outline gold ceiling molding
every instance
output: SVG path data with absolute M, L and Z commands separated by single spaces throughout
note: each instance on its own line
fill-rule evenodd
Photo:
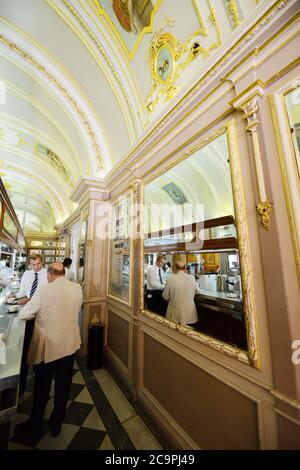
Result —
M 23 37 L 29 42 L 34 45 L 35 48 L 40 51 L 42 55 L 46 57 L 49 61 L 54 64 L 55 68 L 61 72 L 73 86 L 81 96 L 81 98 L 92 111 L 96 114 L 96 112 L 87 96 L 83 96 L 82 91 L 78 86 L 77 82 L 74 80 L 62 63 L 56 59 L 53 55 L 31 36 L 23 30 L 19 28 L 14 24 L 0 16 L 0 22 L 4 23 L 7 27 L 14 31 L 18 34 Z M 19 66 L 26 74 L 27 70 Z M 49 94 L 47 88 L 44 87 L 45 91 Z M 11 62 L 18 66 L 18 64 L 13 61 Z M 8 61 L 8 56 L 4 58 Z M 36 81 L 34 76 L 31 78 Z M 61 107 L 60 103 L 61 102 L 57 101 L 60 106 Z M 99 122 L 98 124 L 99 128 L 100 126 Z
M 26 138 L 29 137 L 35 141 L 43 142 L 49 147 L 56 149 L 58 148 L 57 144 L 46 134 L 38 129 L 34 126 L 29 125 L 27 121 L 26 122 L 8 114 L 4 113 L 0 113 L 0 124 L 14 131 L 19 135 L 26 134 Z M 62 160 L 67 163 L 68 168 L 73 168 L 74 162 L 70 156 L 59 146 L 58 153 L 63 156 Z M 78 179 L 82 173 L 82 170 L 79 165 L 76 161 L 76 173 L 72 172 L 72 179 Z M 18 145 L 30 145 L 21 136 Z M 1 139 L 1 133 L 3 131 L 0 127 L 0 141 Z M 76 159 L 78 156 L 76 154 Z
M 40 73 L 52 84 L 59 90 L 69 102 L 73 108 L 79 116 L 82 123 L 86 129 L 91 140 L 95 153 L 98 168 L 103 170 L 103 162 L 98 143 L 97 143 L 96 139 L 95 134 L 84 112 L 80 108 L 78 104 L 65 87 L 41 64 L 29 54 L 24 51 L 17 45 L 13 43 L 8 39 L 1 34 L 0 35 L 0 42 L 6 46 L 11 50 L 21 56 L 25 61 L 29 63 Z
M 7 92 L 27 102 L 38 110 L 56 129 L 59 134 L 61 134 L 71 149 L 76 159 L 78 172 L 82 172 L 82 162 L 79 156 L 78 152 L 69 136 L 66 133 L 59 122 L 48 111 L 46 107 L 36 100 L 30 95 L 21 90 L 10 82 L 5 81 Z M 0 113 L 0 120 L 2 116 L 6 119 L 17 123 L 31 135 L 33 135 L 32 130 L 36 133 L 43 134 L 42 140 L 49 140 L 49 136 L 39 130 L 35 127 L 29 125 L 27 121 L 21 120 L 14 116 L 4 113 Z M 66 110 L 61 105 L 60 101 L 55 97 L 51 96 L 47 89 L 32 75 L 30 74 L 16 62 L 7 57 L 4 59 L 9 61 L 19 68 L 44 90 L 51 99 L 55 101 L 64 114 L 66 114 Z M 72 115 L 68 115 L 68 117 L 76 129 L 77 125 Z M 75 163 L 72 158 L 66 157 L 70 162 Z M 90 164 L 88 161 L 88 171 L 90 171 Z M 81 143 L 85 146 L 84 142 Z M 59 153 L 65 153 L 64 151 Z
M 155 107 L 162 99 L 166 102 L 173 98 L 179 90 L 178 81 L 183 71 L 196 59 L 201 55 L 206 59 L 212 50 L 220 47 L 222 43 L 221 30 L 217 20 L 216 10 L 212 6 L 211 1 L 207 0 L 210 13 L 209 18 L 216 30 L 217 41 L 212 43 L 208 48 L 202 48 L 200 39 L 194 40 L 199 36 L 208 36 L 206 27 L 199 10 L 198 17 L 201 27 L 188 38 L 186 42 L 182 44 L 172 33 L 166 32 L 164 33 L 162 28 L 154 35 L 147 52 L 147 61 L 151 73 L 153 84 L 145 100 L 145 107 L 150 115 Z M 165 19 L 167 26 L 174 26 L 170 20 Z
M 50 174 L 55 181 L 57 180 L 57 173 L 69 187 L 69 189 L 73 189 L 73 183 L 70 181 L 66 181 L 62 173 L 62 170 L 57 161 L 51 155 L 45 159 L 40 158 L 37 160 L 33 155 L 38 155 L 36 151 L 36 147 L 29 149 L 23 149 L 19 146 L 15 146 L 12 144 L 3 143 L 2 144 L 0 140 L 0 149 L 2 149 L 6 152 L 22 158 L 21 162 L 25 169 L 26 167 L 26 163 L 30 162 L 33 166 L 34 164 L 37 172 L 39 170 L 42 175 L 46 170 Z M 64 192 L 64 196 L 68 201 L 67 193 L 68 192 Z M 59 189 L 67 189 L 61 185 Z M 7 161 L 6 159 L 5 165 Z
M 121 80 L 120 81 L 119 75 L 111 60 L 98 40 L 96 36 L 79 14 L 75 8 L 66 0 L 61 0 L 64 5 L 70 12 L 88 35 L 95 45 L 98 51 L 103 58 L 110 69 L 121 91 L 123 97 L 127 105 L 128 110 L 130 115 L 133 127 L 134 133 L 134 139 L 137 139 L 139 135 L 138 130 L 138 126 L 136 120 L 130 100 Z M 54 7 L 54 5 L 46 0 L 50 7 L 54 9 L 57 14 L 65 21 L 66 20 L 65 16 L 60 14 Z M 127 122 L 126 113 L 125 113 L 121 104 L 117 97 L 117 93 L 114 93 L 115 96 L 120 105 L 126 124 Z M 113 85 L 102 69 L 102 71 L 113 90 L 114 86 Z M 77 28 L 75 32 L 81 42 L 80 33 Z M 128 125 L 127 126 L 131 143 L 133 142 L 131 134 Z M 90 50 L 89 51 L 96 62 L 98 64 L 97 57 L 96 59 Z
M 175 105 L 150 131 L 134 149 L 133 148 L 112 171 L 110 177 L 114 175 L 131 160 L 134 158 L 138 150 L 140 150 L 142 145 L 145 146 L 153 139 L 162 128 L 166 128 L 169 122 L 173 120 L 182 108 L 186 107 L 188 102 L 197 94 L 204 84 L 224 66 L 229 60 L 233 56 L 238 53 L 243 46 L 248 41 L 253 40 L 253 37 L 261 30 L 268 27 L 270 20 L 279 12 L 286 7 L 290 0 L 278 0 L 248 31 L 231 47 L 223 57 L 216 62 L 211 68 Z M 282 27 L 277 33 L 276 37 L 282 32 Z M 241 60 L 244 61 L 245 57 Z M 263 48 L 263 45 L 259 47 Z
M 234 28 L 238 27 L 241 21 L 239 15 L 238 5 L 237 4 L 235 0 L 226 0 L 227 4 L 227 7 L 232 18 L 234 26 Z
M 45 189 L 45 193 L 49 194 L 49 195 L 53 200 L 54 201 L 57 208 L 59 214 L 62 219 L 66 218 L 66 214 L 64 209 L 61 203 L 53 190 L 46 184 L 45 180 L 44 180 L 40 178 L 35 174 L 17 166 L 9 164 L 5 164 L 5 170 L 11 171 L 16 174 L 27 177 L 30 180 L 35 181 L 39 185 Z
M 108 14 L 105 9 L 101 7 L 101 0 L 88 0 L 89 5 L 91 6 L 99 18 L 101 19 L 102 15 L 106 19 L 112 30 L 114 34 L 118 39 L 120 45 L 129 60 L 131 61 L 135 55 L 137 50 L 139 47 L 141 42 L 146 34 L 152 33 L 154 28 L 154 19 L 161 5 L 163 0 L 156 0 L 152 10 L 151 15 L 150 25 L 143 28 L 138 35 L 135 43 L 131 51 L 129 51 L 121 35 L 115 26 L 113 22 Z M 195 0 L 192 1 L 195 3 Z
M 59 156 L 48 147 L 44 145 L 37 141 L 36 140 L 35 147 L 35 155 L 41 159 L 46 161 L 61 177 L 70 187 L 72 189 L 75 187 L 71 179 L 70 173 L 63 163 Z

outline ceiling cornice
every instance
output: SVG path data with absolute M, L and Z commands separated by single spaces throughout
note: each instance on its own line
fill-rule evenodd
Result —
M 71 201 L 77 203 L 79 207 L 83 207 L 88 201 L 93 200 L 103 201 L 108 200 L 109 196 L 109 192 L 106 188 L 105 180 L 100 178 L 86 177 L 82 177 L 77 184 L 70 196 Z

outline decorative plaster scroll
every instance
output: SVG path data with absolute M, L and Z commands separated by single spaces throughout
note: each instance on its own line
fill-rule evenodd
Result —
M 211 44 L 206 48 L 201 45 L 200 36 L 207 36 L 205 25 L 201 20 L 201 28 L 192 34 L 183 45 L 173 34 L 166 32 L 163 33 L 164 27 L 160 28 L 151 41 L 147 54 L 147 59 L 153 82 L 152 87 L 145 100 L 145 106 L 150 115 L 155 107 L 163 98 L 165 102 L 173 98 L 180 88 L 178 81 L 182 73 L 195 59 L 201 55 L 206 59 L 211 51 L 221 46 L 221 30 L 217 20 L 216 11 L 212 6 L 211 1 L 207 0 L 208 5 L 210 12 L 209 18 L 216 30 L 217 41 Z M 166 26 L 173 26 L 174 24 L 171 19 L 166 19 Z

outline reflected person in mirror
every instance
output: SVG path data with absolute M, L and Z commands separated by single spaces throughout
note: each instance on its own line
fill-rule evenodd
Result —
M 33 335 L 28 354 L 28 360 L 33 366 L 35 376 L 33 401 L 30 418 L 24 423 L 17 425 L 15 429 L 15 434 L 34 439 L 41 435 L 43 431 L 43 417 L 48 400 L 53 376 L 55 381 L 54 406 L 49 422 L 50 433 L 54 437 L 59 435 L 70 393 L 75 355 L 76 351 L 80 348 L 81 340 L 79 325 L 79 314 L 82 304 L 82 290 L 79 284 L 70 281 L 65 278 L 65 272 L 63 264 L 59 262 L 55 262 L 48 267 L 48 284 L 42 286 L 20 312 L 20 318 L 24 320 L 35 318 L 35 323 Z
M 72 259 L 67 257 L 67 258 L 64 259 L 63 263 L 65 270 L 65 278 L 73 282 L 75 281 L 74 274 L 70 269 L 72 264 Z
M 175 274 L 171 275 L 167 282 L 163 293 L 163 297 L 168 303 L 166 318 L 176 322 L 191 326 L 198 322 L 197 312 L 194 300 L 195 295 L 200 293 L 200 291 L 193 275 L 186 274 L 186 266 L 184 262 L 179 261 L 175 263 Z
M 163 272 L 163 267 L 165 263 L 165 259 L 164 255 L 158 255 L 156 261 L 155 265 L 150 267 L 147 271 L 147 280 L 146 301 L 146 305 L 147 309 L 162 316 L 166 316 L 166 303 L 162 296 L 163 291 L 165 286 L 165 280 Z

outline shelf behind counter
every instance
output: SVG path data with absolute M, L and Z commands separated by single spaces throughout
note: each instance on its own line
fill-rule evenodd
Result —
M 204 333 L 207 334 L 227 343 L 230 343 L 241 349 L 247 350 L 247 344 L 246 331 L 244 326 L 243 301 L 240 297 L 233 298 L 226 293 L 222 292 L 200 289 L 200 294 L 195 295 L 195 302 L 197 310 L 198 320 L 197 328 Z

